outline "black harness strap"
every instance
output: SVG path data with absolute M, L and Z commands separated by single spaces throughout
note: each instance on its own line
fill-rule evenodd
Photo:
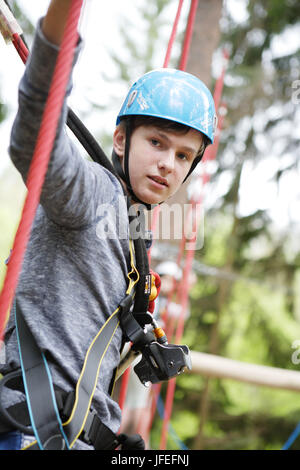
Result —
M 117 177 L 118 177 L 116 172 L 113 166 L 103 150 L 90 132 L 85 126 L 82 122 L 73 111 L 69 108 L 68 110 L 67 123 L 68 126 L 75 136 L 85 149 L 93 161 L 97 162 L 108 170 Z
M 0 433 L 4 433 L 12 431 L 18 429 L 22 432 L 27 435 L 34 435 L 33 429 L 30 425 L 30 417 L 28 412 L 28 408 L 26 402 L 21 402 L 11 406 L 6 409 L 2 404 L 3 402 L 2 397 L 4 388 L 8 387 L 14 390 L 18 390 L 24 393 L 24 389 L 23 385 L 21 368 L 17 370 L 7 374 L 1 378 L 0 383 L 0 414 L 1 418 L 0 423 Z
M 132 312 L 138 321 L 138 315 L 147 311 L 148 308 L 150 291 L 149 287 L 151 284 L 149 274 L 150 271 L 147 252 L 144 238 L 145 234 L 141 232 L 139 237 L 135 237 L 133 241 L 136 260 L 136 264 L 138 267 L 139 277 L 139 281 L 136 286 L 134 307 Z M 129 216 L 129 225 L 130 231 L 134 229 L 136 231 L 142 231 L 143 229 L 137 216 L 133 217 Z M 144 326 L 143 322 L 140 323 Z
M 119 157 L 113 149 L 112 156 L 112 160 L 114 168 L 115 173 L 120 179 L 124 181 L 126 185 L 127 191 L 135 202 L 137 202 L 141 204 L 149 210 L 153 209 L 153 205 L 146 203 L 138 198 L 134 192 L 131 186 L 129 170 L 129 155 L 131 136 L 133 127 L 132 125 L 132 121 L 131 117 L 127 116 L 125 120 L 125 137 L 124 162 L 124 171 L 123 169 Z
M 18 338 L 20 357 L 22 368 L 23 381 L 33 430 L 36 437 L 39 448 L 48 450 L 55 449 L 65 449 L 68 445 L 63 429 L 56 403 L 51 377 L 44 356 L 37 345 L 27 324 L 23 316 L 17 299 L 15 302 L 15 311 L 16 327 Z
M 131 234 L 131 238 L 134 243 L 136 262 L 140 276 L 136 289 L 134 312 L 136 314 L 147 311 L 149 298 L 149 292 L 145 290 L 145 286 L 149 284 L 149 270 L 148 256 L 145 243 L 145 237 L 144 228 L 141 224 L 142 218 L 137 214 L 129 214 L 129 227 Z M 111 172 L 117 178 L 126 181 L 126 177 L 122 169 L 119 158 L 113 153 L 113 165 L 101 147 L 90 132 L 83 123 L 76 115 L 71 108 L 68 109 L 67 124 L 68 126 L 93 160 Z M 126 123 L 126 153 L 129 154 L 129 149 L 131 129 L 131 123 L 129 118 Z M 129 179 L 128 161 L 128 157 L 125 160 L 125 171 Z M 130 211 L 130 197 L 127 197 L 127 203 L 128 211 Z M 152 207 L 141 203 L 147 208 Z M 125 197 L 126 193 L 122 185 Z M 136 235 L 140 232 L 140 236 Z

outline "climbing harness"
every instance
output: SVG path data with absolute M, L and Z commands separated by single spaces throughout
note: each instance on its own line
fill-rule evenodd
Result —
M 142 358 L 134 369 L 142 383 L 156 383 L 178 375 L 186 368 L 191 368 L 188 346 L 169 345 L 162 329 L 158 327 L 148 309 L 152 309 L 155 298 L 159 291 L 159 278 L 150 272 L 144 236 L 137 237 L 130 233 L 129 243 L 131 270 L 128 274 L 128 286 L 125 297 L 97 334 L 88 349 L 80 376 L 74 392 L 67 393 L 58 389 L 53 385 L 50 371 L 45 353 L 39 349 L 23 315 L 17 298 L 13 304 L 20 356 L 21 370 L 6 375 L 0 382 L 0 432 L 7 432 L 13 429 L 20 429 L 23 433 L 35 436 L 36 440 L 24 449 L 37 450 L 71 449 L 78 438 L 98 449 L 114 449 L 121 445 L 122 449 L 133 448 L 144 448 L 140 436 L 128 437 L 122 434 L 118 436 L 103 424 L 92 407 L 92 401 L 98 379 L 100 375 L 103 358 L 118 327 L 121 327 L 126 341 L 131 341 L 133 349 L 141 354 Z M 44 147 L 50 148 L 54 138 L 57 118 L 51 104 L 51 90 L 55 89 L 55 80 L 58 76 L 59 65 L 65 60 L 63 53 L 67 49 L 67 67 L 65 64 L 63 77 L 60 81 L 61 100 L 72 60 L 72 54 L 77 38 L 75 32 L 82 3 L 82 0 L 73 0 L 62 44 L 49 93 L 41 128 L 33 161 L 33 167 L 38 154 L 44 152 L 42 176 L 39 183 L 39 191 L 41 189 L 50 153 Z M 93 159 L 117 176 L 115 170 L 95 140 L 73 112 L 68 110 L 68 125 Z M 5 410 L 1 403 L 1 396 L 5 386 L 25 392 L 26 400 Z M 2 313 L 6 311 L 12 299 L 17 279 L 15 274 L 13 283 L 3 286 L 8 290 L 2 300 Z M 25 63 L 28 54 L 18 32 L 13 31 L 14 45 Z M 47 123 L 47 109 L 53 124 L 52 133 L 45 144 L 41 136 Z M 29 211 L 32 219 L 40 197 L 37 190 Z M 12 260 L 18 248 L 18 263 L 22 260 L 24 245 L 19 248 L 16 236 Z M 132 231 L 133 221 L 140 225 L 137 215 L 129 215 L 129 227 Z M 31 167 L 27 183 L 29 195 L 32 191 Z M 27 220 L 26 236 L 29 237 L 30 225 Z M 153 325 L 153 332 L 147 330 L 145 325 Z M 24 227 L 20 224 L 18 232 L 21 233 Z M 131 201 L 127 198 L 128 207 Z M 2 2 L 0 12 L 3 13 Z
M 28 409 L 32 430 L 38 440 L 27 447 L 33 450 L 38 449 L 57 449 L 61 450 L 72 448 L 77 438 L 81 435 L 82 440 L 92 443 L 96 449 L 104 449 L 113 448 L 119 445 L 118 439 L 100 420 L 94 410 L 91 409 L 91 403 L 101 369 L 102 360 L 120 322 L 120 305 L 107 320 L 93 340 L 87 352 L 82 370 L 75 391 L 67 394 L 60 391 L 55 392 L 52 383 L 49 369 L 44 353 L 38 348 L 22 314 L 17 299 L 14 306 L 24 388 L 26 394 Z M 132 298 L 134 287 L 139 278 L 133 262 L 133 251 L 131 246 L 131 256 L 132 270 L 128 273 L 129 283 L 125 298 Z M 25 432 L 24 423 L 17 427 L 14 419 L 13 425 Z M 61 422 L 60 413 L 68 419 L 63 423 Z M 15 381 L 19 375 L 19 371 L 17 375 L 13 373 L 11 378 Z M 10 377 L 9 373 L 4 379 L 6 384 Z M 9 421 L 9 416 L 6 411 L 6 421 Z M 58 410 L 57 398 L 59 398 L 60 406 Z M 107 436 L 104 444 L 103 438 L 105 434 Z M 49 404 L 45 408 L 45 403 Z

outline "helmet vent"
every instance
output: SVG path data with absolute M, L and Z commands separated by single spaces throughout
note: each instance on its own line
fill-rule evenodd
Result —
M 136 90 L 132 91 L 132 92 L 129 97 L 127 105 L 128 108 L 132 105 L 137 95 L 137 90 Z

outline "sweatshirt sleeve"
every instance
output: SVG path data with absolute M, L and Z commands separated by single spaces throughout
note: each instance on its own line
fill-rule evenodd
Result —
M 72 78 L 70 77 L 58 126 L 55 141 L 43 187 L 40 202 L 49 218 L 60 225 L 76 228 L 90 223 L 95 216 L 97 209 L 96 204 L 103 202 L 109 202 L 109 198 L 113 198 L 111 176 L 101 167 L 83 158 L 74 142 L 68 136 L 65 125 L 67 114 L 67 98 L 72 88 Z M 41 31 L 41 19 L 38 24 L 32 49 L 27 62 L 25 72 L 21 80 L 19 88 L 19 102 L 18 111 L 12 128 L 9 151 L 12 162 L 21 174 L 25 183 L 33 154 L 44 110 L 59 49 L 45 38 Z M 75 52 L 74 63 L 75 65 L 82 46 L 80 39 Z

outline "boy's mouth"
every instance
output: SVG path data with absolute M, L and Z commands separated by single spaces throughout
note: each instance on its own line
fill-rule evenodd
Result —
M 161 186 L 164 186 L 169 187 L 167 179 L 157 175 L 149 175 L 148 178 L 149 178 L 156 183 Z

